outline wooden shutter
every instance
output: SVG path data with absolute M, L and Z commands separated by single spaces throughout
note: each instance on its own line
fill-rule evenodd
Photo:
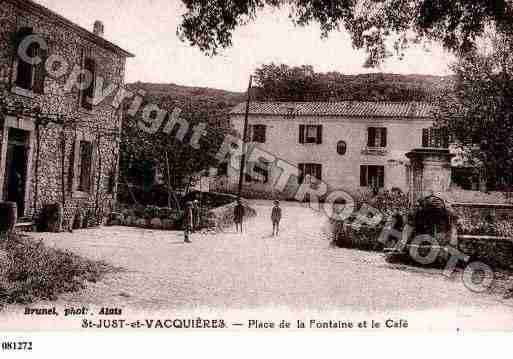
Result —
M 48 51 L 42 48 L 38 48 L 38 54 L 41 59 L 40 63 L 36 65 L 35 69 L 35 73 L 33 89 L 34 92 L 40 94 L 44 94 L 44 86 L 45 82 L 46 74 L 45 64 L 48 57 Z
M 75 156 L 76 152 L 75 148 L 77 143 L 76 134 L 74 141 L 73 139 L 72 146 L 69 160 L 68 179 L 68 191 L 72 192 L 74 190 L 75 170 Z
M 298 182 L 300 184 L 302 184 L 304 180 L 305 170 L 305 164 L 301 163 L 298 167 L 299 167 Z
M 381 136 L 381 147 L 383 147 L 383 148 L 387 147 L 387 128 L 381 128 L 382 133 Z
M 14 55 L 17 59 L 17 66 L 16 77 L 15 82 L 16 86 L 27 90 L 32 90 L 33 65 L 26 62 L 21 59 L 18 55 L 18 51 L 19 47 L 24 39 L 28 36 L 33 35 L 33 29 L 30 27 L 22 27 L 15 33 L 14 38 Z M 34 51 L 34 44 L 32 44 L 27 51 L 30 57 L 32 54 L 30 53 Z
M 367 166 L 363 165 L 361 165 L 360 168 L 360 187 L 366 187 L 368 186 L 367 175 Z
M 93 163 L 92 159 L 93 153 L 93 147 L 91 142 L 81 141 L 80 144 L 80 162 L 79 185 L 79 190 L 85 192 L 90 192 L 92 183 L 92 170 Z
M 265 143 L 266 142 L 266 138 L 267 126 L 265 125 L 261 125 L 261 143 Z
M 442 130 L 442 147 L 445 148 L 449 148 L 449 134 L 448 129 L 447 127 L 443 127 Z
M 92 76 L 92 80 L 87 92 L 88 92 L 88 97 L 90 97 L 92 101 L 94 98 L 95 93 L 96 77 L 96 61 L 92 59 L 89 59 L 88 64 L 88 70 L 91 72 Z M 93 104 L 89 104 L 90 108 L 91 110 L 92 108 Z
M 317 164 L 316 167 L 316 178 L 320 181 L 322 181 L 322 166 L 321 164 Z
M 305 142 L 305 125 L 299 125 L 299 142 L 300 144 L 304 144 Z
M 246 162 L 246 164 L 244 168 L 244 172 L 245 182 L 250 183 L 252 182 L 252 174 L 253 164 L 250 162 Z
M 376 130 L 377 129 L 373 127 L 369 127 L 368 130 L 368 147 L 375 147 Z
M 317 144 L 322 144 L 322 142 L 323 130 L 322 132 L 323 127 L 322 125 L 318 125 L 317 128 Z
M 262 171 L 263 177 L 263 183 L 266 183 L 266 185 L 269 181 L 269 172 L 271 167 L 271 163 L 267 161 L 261 161 Z
M 422 132 L 422 147 L 429 147 L 429 129 L 423 129 Z
M 377 170 L 378 176 L 378 187 L 380 188 L 384 188 L 384 179 L 385 173 L 384 167 L 380 166 L 379 168 L 378 166 L 378 172 Z
M 436 148 L 439 148 L 440 146 L 440 132 L 438 128 L 433 128 L 432 131 L 431 139 L 432 141 L 432 146 Z
M 84 69 L 90 72 L 92 76 L 92 81 L 89 87 L 83 91 L 82 96 L 82 107 L 89 110 L 92 110 L 92 103 L 89 102 L 89 99 L 93 100 L 95 88 L 96 68 L 96 64 L 94 60 L 90 58 L 84 58 Z

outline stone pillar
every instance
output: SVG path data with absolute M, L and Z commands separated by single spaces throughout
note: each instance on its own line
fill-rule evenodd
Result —
M 448 149 L 423 148 L 421 149 L 416 149 L 406 154 L 411 163 L 412 188 L 410 188 L 411 199 L 413 203 L 420 199 L 436 193 L 444 192 L 449 190 L 451 183 L 451 160 L 453 156 Z

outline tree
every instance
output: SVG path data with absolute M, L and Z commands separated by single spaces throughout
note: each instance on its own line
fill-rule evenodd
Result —
M 255 71 L 255 75 L 257 87 L 257 92 L 256 97 L 260 100 L 287 101 L 308 101 L 312 94 L 318 92 L 316 88 L 318 76 L 314 71 L 312 66 L 290 67 L 284 64 L 278 65 L 271 64 L 264 65 Z
M 513 39 L 502 36 L 495 36 L 490 39 L 491 47 L 488 53 L 474 51 L 463 57 L 452 67 L 456 75 L 456 84 L 453 92 L 444 94 L 440 99 L 440 109 L 437 115 L 437 121 L 439 125 L 447 126 L 464 153 L 471 163 L 479 164 L 488 181 L 488 187 L 492 189 L 502 185 L 513 185 L 513 105 L 511 100 L 513 96 Z
M 271 63 L 260 67 L 255 72 L 255 79 L 254 98 L 259 101 L 282 101 L 286 102 L 301 101 L 431 101 L 441 89 L 449 87 L 449 81 L 444 81 L 439 77 L 433 76 L 380 74 L 345 75 L 337 72 L 318 73 L 310 66 L 290 67 L 284 64 L 278 65 Z
M 476 40 L 489 25 L 503 33 L 512 34 L 513 4 L 510 0 L 208 0 L 182 0 L 187 9 L 179 26 L 177 32 L 181 39 L 211 55 L 217 54 L 220 49 L 229 48 L 232 44 L 232 33 L 238 27 L 256 19 L 258 11 L 266 6 L 275 8 L 288 5 L 290 9 L 290 17 L 295 24 L 303 26 L 315 22 L 320 24 L 323 36 L 327 36 L 330 31 L 344 29 L 351 35 L 353 46 L 358 49 L 365 49 L 369 55 L 365 65 L 371 68 L 393 54 L 388 47 L 386 40 L 393 39 L 395 54 L 402 56 L 409 43 L 421 41 L 422 39 L 440 41 L 445 48 L 458 53 L 466 53 L 474 48 Z
M 226 134 L 230 133 L 227 117 L 230 105 L 220 107 L 218 101 L 208 101 L 203 97 L 170 97 L 166 95 L 160 95 L 148 94 L 145 98 L 146 103 L 156 104 L 170 115 L 176 107 L 182 110 L 180 118 L 186 120 L 189 127 L 184 139 L 177 139 L 176 135 L 179 126 L 175 126 L 173 131 L 166 133 L 163 129 L 169 120 L 169 115 L 155 134 L 142 131 L 137 122 L 141 119 L 141 111 L 134 117 L 126 117 L 123 122 L 120 156 L 120 173 L 122 177 L 122 182 L 141 188 L 146 192 L 150 191 L 155 179 L 154 175 L 157 169 L 162 173 L 166 190 L 170 190 L 170 197 L 174 197 L 174 204 L 177 205 L 175 191 L 187 189 L 193 176 L 202 171 L 218 166 L 218 161 L 215 156 L 220 148 Z M 191 146 L 190 141 L 194 126 L 205 122 L 207 134 L 201 138 L 198 149 Z

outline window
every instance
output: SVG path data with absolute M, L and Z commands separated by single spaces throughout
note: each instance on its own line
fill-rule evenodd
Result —
M 340 155 L 345 155 L 347 151 L 347 145 L 345 141 L 339 141 L 337 144 L 337 153 Z
M 96 63 L 94 59 L 89 58 L 85 58 L 83 68 L 91 74 L 91 82 L 87 88 L 81 91 L 81 107 L 88 110 L 92 110 L 92 103 L 94 96 L 95 85 L 96 73 Z
M 361 165 L 360 170 L 360 187 L 383 188 L 384 186 L 384 166 Z
M 91 188 L 92 180 L 92 163 L 93 147 L 91 142 L 81 141 L 79 151 L 79 174 L 78 191 L 85 192 L 90 192 Z
M 310 176 L 310 183 L 315 183 L 322 180 L 322 165 L 320 164 L 308 163 L 300 163 L 299 166 L 299 172 L 298 183 L 302 185 L 305 181 L 306 176 Z
M 261 183 L 268 183 L 269 181 L 269 168 L 270 164 L 268 162 L 264 161 L 260 161 L 260 163 L 256 165 L 255 166 L 253 170 L 257 181 Z
M 370 147 L 380 147 L 382 148 L 387 147 L 387 128 L 383 128 L 369 127 L 368 130 L 368 142 L 367 146 Z
M 245 174 L 245 181 L 249 183 L 252 182 L 259 183 L 263 183 L 265 184 L 269 182 L 269 171 L 270 163 L 266 161 L 260 161 L 256 163 L 247 163 L 247 170 Z
M 284 117 L 284 118 L 289 120 L 294 119 L 295 119 L 296 115 L 295 111 L 296 112 L 294 107 L 288 107 L 285 109 L 286 113 Z
M 251 138 L 252 142 L 263 143 L 267 142 L 266 141 L 266 125 L 253 125 L 252 128 L 252 134 Z
M 19 88 L 41 94 L 44 93 L 45 69 L 45 63 L 47 56 L 47 51 L 40 48 L 37 43 L 32 43 L 27 50 L 27 55 L 32 58 L 36 56 L 40 57 L 42 61 L 38 64 L 34 65 L 25 61 L 18 56 L 17 59 L 15 84 L 17 88 Z M 26 37 L 33 34 L 32 28 L 24 27 L 17 32 L 15 46 L 17 51 L 19 46 Z
M 228 166 L 230 165 L 231 161 L 231 154 L 227 154 L 227 155 L 224 160 L 225 161 L 220 162 L 218 167 L 217 176 L 228 176 Z
M 228 172 L 228 160 L 219 165 L 218 170 L 217 176 L 227 176 Z
M 322 144 L 322 125 L 299 125 L 299 143 L 303 144 L 307 143 L 308 144 Z
M 449 148 L 450 137 L 448 131 L 446 127 L 439 128 L 431 128 L 423 129 L 422 136 L 422 147 L 441 148 Z

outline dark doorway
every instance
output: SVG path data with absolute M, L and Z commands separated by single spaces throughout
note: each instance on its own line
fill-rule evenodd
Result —
M 8 135 L 8 142 L 5 173 L 4 194 L 4 200 L 17 203 L 18 214 L 18 218 L 23 217 L 25 209 L 25 198 L 27 163 L 27 148 L 28 132 L 10 127 Z

